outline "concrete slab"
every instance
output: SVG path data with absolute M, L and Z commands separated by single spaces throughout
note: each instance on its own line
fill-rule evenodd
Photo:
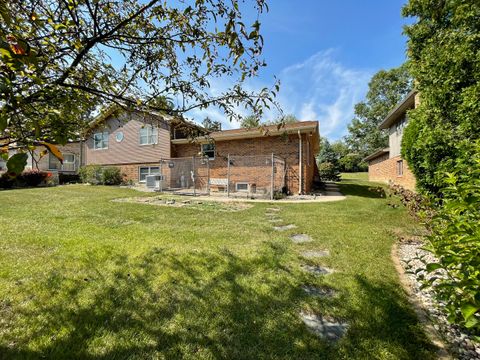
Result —
M 305 312 L 301 312 L 300 315 L 301 318 L 304 323 L 311 332 L 323 339 L 331 341 L 336 341 L 343 337 L 346 332 L 348 328 L 348 324 L 344 322 L 341 322 L 333 318 L 329 317 L 322 316 L 311 313 Z

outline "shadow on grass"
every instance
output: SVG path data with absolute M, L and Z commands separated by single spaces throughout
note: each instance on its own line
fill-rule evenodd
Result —
M 362 184 L 345 181 L 338 183 L 341 192 L 345 195 L 349 195 L 370 198 L 386 198 L 385 188 L 383 186 L 374 184 Z
M 431 349 L 396 284 L 372 283 L 362 277 L 356 277 L 355 283 L 358 288 L 355 301 L 348 301 L 351 294 L 329 300 L 325 306 L 346 307 L 346 320 L 351 323 L 346 337 L 336 344 L 326 343 L 308 332 L 298 317 L 306 295 L 298 288 L 305 275 L 291 270 L 285 264 L 285 252 L 289 248 L 269 242 L 257 255 L 242 259 L 224 248 L 213 252 L 168 253 L 158 247 L 138 259 L 120 255 L 111 255 L 109 271 L 102 269 L 91 259 L 87 261 L 91 267 L 88 275 L 66 276 L 59 270 L 51 273 L 36 293 L 27 294 L 29 305 L 18 306 L 12 313 L 0 341 L 0 357 L 6 359 L 68 358 L 89 359 L 161 358 L 214 358 L 218 359 L 285 358 L 307 359 L 368 358 L 388 357 L 410 359 L 429 359 Z

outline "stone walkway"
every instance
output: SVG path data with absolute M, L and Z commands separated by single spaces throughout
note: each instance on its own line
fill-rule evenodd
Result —
M 302 311 L 298 314 L 308 330 L 322 339 L 329 341 L 336 341 L 343 337 L 348 328 L 348 324 L 328 316 Z M 278 225 L 284 223 L 282 219 L 278 217 L 281 208 L 267 208 L 265 214 L 275 231 L 285 231 L 297 228 L 295 224 Z M 325 298 L 335 296 L 335 290 L 328 287 L 319 287 L 311 285 L 303 285 L 302 289 L 308 296 Z M 303 270 L 316 276 L 327 276 L 336 270 L 318 265 L 301 264 Z M 330 255 L 329 249 L 319 249 L 317 250 L 310 250 L 301 252 L 301 256 L 306 259 L 322 258 Z M 302 233 L 298 233 L 290 235 L 290 240 L 295 244 L 300 246 L 305 243 L 310 243 L 314 241 L 310 235 Z M 334 183 L 326 183 L 326 194 L 333 196 L 339 196 L 343 195 L 339 191 L 339 187 Z

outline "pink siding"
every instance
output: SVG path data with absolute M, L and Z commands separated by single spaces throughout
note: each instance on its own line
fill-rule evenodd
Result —
M 167 123 L 151 116 L 147 116 L 137 113 L 132 113 L 128 114 L 123 114 L 118 117 L 112 117 L 105 121 L 102 125 L 91 131 L 85 143 L 85 163 L 102 165 L 156 162 L 161 158 L 169 158 L 171 154 L 170 151 L 170 131 Z M 153 145 L 139 145 L 139 132 L 144 124 L 151 124 L 158 127 L 158 143 Z M 94 149 L 93 135 L 97 132 L 105 131 L 109 131 L 108 149 Z M 121 131 L 124 135 L 124 139 L 120 142 L 116 142 L 116 134 Z
M 63 146 L 59 145 L 57 146 L 62 154 L 71 154 L 75 155 L 75 168 L 74 172 L 78 171 L 78 170 L 81 165 L 80 163 L 81 159 L 81 142 L 73 142 Z M 40 159 L 39 158 L 39 153 L 46 149 L 43 147 L 38 147 L 35 151 L 35 158 L 38 162 L 38 169 L 43 171 L 52 170 L 49 167 L 49 156 L 54 156 L 49 153 Z M 35 162 L 32 161 L 32 164 L 27 164 L 35 169 Z M 73 171 L 63 171 L 59 168 L 59 172 L 71 172 Z

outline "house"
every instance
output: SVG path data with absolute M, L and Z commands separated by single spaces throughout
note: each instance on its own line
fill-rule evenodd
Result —
M 207 190 L 230 191 L 261 191 L 273 193 L 273 189 L 293 193 L 307 193 L 311 191 L 314 181 L 318 174 L 315 158 L 319 145 L 319 129 L 317 121 L 306 121 L 287 124 L 280 128 L 276 125 L 247 129 L 224 130 L 208 134 L 204 129 L 192 123 L 163 114 L 138 110 L 125 111 L 117 107 L 110 107 L 94 120 L 82 141 L 70 143 L 59 147 L 65 159 L 62 165 L 53 155 L 48 154 L 40 159 L 28 160 L 32 167 L 37 160 L 39 169 L 71 173 L 75 173 L 82 165 L 114 166 L 120 168 L 125 180 L 137 183 L 145 183 L 148 175 L 161 174 L 165 177 L 164 182 L 165 187 L 175 189 L 186 188 L 202 183 Z
M 364 159 L 368 164 L 369 181 L 390 183 L 400 185 L 407 189 L 415 190 L 416 180 L 407 163 L 401 156 L 401 146 L 403 131 L 408 122 L 407 112 L 417 107 L 419 103 L 419 93 L 413 90 L 389 113 L 379 126 L 380 129 L 387 130 L 389 135 L 389 147 L 375 152 Z

